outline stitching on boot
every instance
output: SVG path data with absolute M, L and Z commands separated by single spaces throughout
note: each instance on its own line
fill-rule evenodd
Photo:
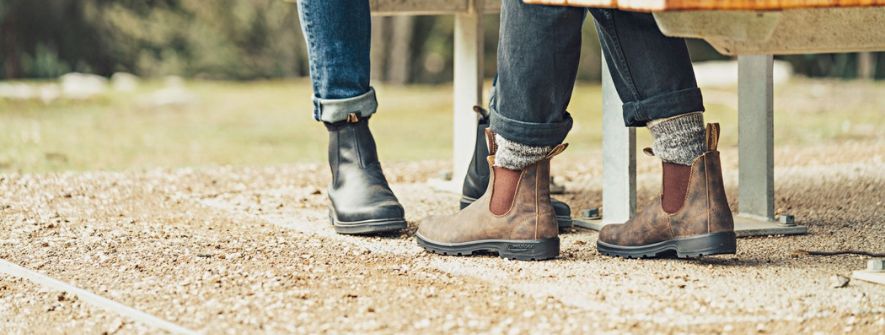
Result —
M 706 214 L 707 218 L 706 223 L 706 231 L 707 233 L 711 232 L 711 212 L 712 204 L 710 190 L 711 190 L 710 185 L 710 173 L 708 165 L 707 167 L 707 162 L 706 155 L 703 156 L 704 159 L 705 177 L 706 206 Z

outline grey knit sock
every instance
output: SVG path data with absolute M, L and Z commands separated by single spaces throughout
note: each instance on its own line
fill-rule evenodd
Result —
M 665 162 L 691 166 L 694 159 L 700 156 L 707 151 L 705 136 L 705 131 L 703 115 L 701 112 L 695 112 L 664 119 L 659 119 L 648 122 L 647 127 L 651 133 L 654 139 L 652 147 L 656 156 L 660 158 Z
M 520 170 L 525 167 L 541 160 L 553 149 L 549 146 L 531 146 L 522 144 L 508 140 L 501 136 L 496 134 L 495 139 L 497 146 L 497 151 L 495 155 L 495 166 L 497 166 L 512 170 Z

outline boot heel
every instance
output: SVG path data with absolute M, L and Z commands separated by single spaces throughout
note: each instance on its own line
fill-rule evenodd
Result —
M 549 238 L 541 240 L 518 242 L 507 242 L 498 248 L 499 256 L 503 258 L 521 260 L 543 260 L 555 258 L 559 255 L 560 247 L 560 241 L 558 237 Z
M 677 257 L 682 258 L 694 258 L 702 256 L 720 254 L 736 254 L 736 236 L 734 232 L 721 232 L 677 240 L 676 246 Z

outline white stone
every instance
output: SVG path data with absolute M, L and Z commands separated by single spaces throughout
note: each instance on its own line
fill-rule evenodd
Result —
M 36 97 L 38 92 L 37 92 L 36 88 L 31 85 L 25 83 L 5 82 L 0 82 L 0 99 L 19 100 L 23 100 L 32 99 Z
M 169 107 L 184 106 L 194 103 L 197 99 L 196 95 L 186 88 L 185 82 L 181 77 L 175 76 L 169 76 L 164 79 L 165 88 L 152 92 L 140 100 L 142 104 L 152 108 Z
M 122 72 L 117 72 L 112 75 L 111 80 L 111 84 L 114 90 L 120 92 L 131 92 L 135 91 L 138 87 L 139 83 L 139 78 L 133 74 Z
M 69 73 L 60 77 L 60 82 L 62 94 L 65 98 L 72 99 L 87 99 L 105 93 L 108 86 L 108 80 L 104 77 L 92 74 L 74 73 Z
M 61 92 L 59 86 L 56 84 L 51 84 L 47 85 L 43 85 L 39 87 L 39 98 L 42 102 L 47 104 L 61 97 Z

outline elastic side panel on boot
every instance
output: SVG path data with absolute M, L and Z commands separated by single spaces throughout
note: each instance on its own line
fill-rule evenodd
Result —
M 671 228 L 674 236 L 678 237 L 691 236 L 708 232 L 709 224 L 709 219 L 710 193 L 708 188 L 707 167 L 705 162 L 710 154 L 709 152 L 695 159 L 692 165 L 685 200 L 681 208 L 675 213 L 669 215 L 671 222 Z
M 663 173 L 661 202 L 662 208 L 666 213 L 671 214 L 678 212 L 685 204 L 690 183 L 692 167 L 674 163 L 662 162 L 662 167 Z M 703 159 L 702 155 L 699 159 Z
M 503 215 L 511 211 L 513 207 L 520 189 L 527 168 L 520 171 L 511 170 L 501 167 L 491 167 L 494 171 L 494 178 L 490 179 L 490 184 L 493 184 L 492 192 L 490 200 L 490 211 L 496 215 Z
M 332 175 L 332 182 L 333 184 L 337 183 L 338 179 L 338 168 L 340 160 L 339 154 L 340 150 L 340 134 L 336 131 L 329 131 L 329 138 L 328 157 L 330 168 Z
M 359 126 L 354 126 L 352 127 L 348 127 L 344 130 L 350 133 L 350 138 L 352 147 L 356 154 L 356 159 L 360 168 L 365 168 L 367 164 L 364 164 L 364 156 L 362 148 L 360 144 L 359 136 L 359 132 L 357 128 Z

